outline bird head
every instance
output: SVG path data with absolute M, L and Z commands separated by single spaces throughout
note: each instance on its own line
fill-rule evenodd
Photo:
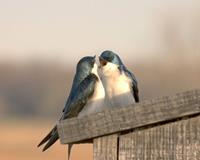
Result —
M 119 56 L 115 53 L 111 51 L 107 50 L 103 52 L 102 53 L 99 58 L 99 59 L 101 66 L 104 66 L 108 64 L 106 63 L 112 63 L 119 66 L 120 65 L 122 65 L 122 62 Z
M 89 75 L 91 72 L 94 66 L 95 62 L 95 58 L 96 56 L 91 57 L 93 56 L 87 56 L 82 58 L 81 58 L 78 63 L 76 69 L 77 72 L 81 72 L 87 75 Z
M 102 53 L 99 58 L 100 66 L 100 67 L 102 70 L 104 74 L 111 74 L 111 73 L 119 70 L 119 68 L 118 70 L 119 66 L 123 65 L 123 64 L 119 56 L 115 53 L 111 51 L 107 50 L 103 52 Z

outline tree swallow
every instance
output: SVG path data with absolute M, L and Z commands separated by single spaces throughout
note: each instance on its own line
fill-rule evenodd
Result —
M 76 73 L 73 82 L 71 90 L 63 111 L 62 115 L 60 119 L 61 120 L 78 116 L 83 116 L 100 111 L 105 106 L 104 102 L 105 98 L 105 91 L 102 83 L 100 79 L 97 71 L 98 67 L 95 61 L 95 55 L 94 57 L 86 56 L 88 57 L 83 57 L 78 63 L 76 69 Z M 39 143 L 38 147 L 46 143 L 46 144 L 43 149 L 44 152 L 47 149 L 56 142 L 59 137 L 56 125 L 45 138 Z M 72 145 L 73 144 L 69 144 L 68 152 L 68 156 L 70 156 L 70 152 Z
M 115 53 L 111 51 L 104 51 L 100 56 L 99 58 L 102 82 L 104 86 L 106 95 L 106 102 L 108 107 L 121 107 L 130 105 L 136 102 L 139 102 L 139 96 L 138 85 L 137 81 L 135 77 L 125 66 L 119 56 Z

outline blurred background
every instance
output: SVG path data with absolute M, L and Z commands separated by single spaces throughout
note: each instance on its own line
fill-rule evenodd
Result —
M 46 152 L 42 154 L 41 150 L 35 147 L 56 122 L 63 108 L 71 86 L 77 61 L 82 57 L 88 55 L 98 55 L 105 50 L 111 50 L 119 54 L 124 62 L 130 70 L 134 72 L 139 82 L 140 96 L 142 100 L 165 95 L 170 95 L 187 90 L 196 89 L 200 86 L 200 0 L 143 0 L 139 1 L 133 0 L 100 0 L 102 1 L 94 0 L 62 0 L 58 1 L 52 0 L 8 0 L 4 1 L 0 1 L 0 123 L 1 129 L 0 144 L 0 159 L 13 160 L 30 160 L 34 159 L 49 160 L 58 159 L 63 160 L 67 157 L 66 147 L 57 143 Z M 72 160 L 85 159 L 92 160 L 92 145 L 76 145 L 72 151 Z

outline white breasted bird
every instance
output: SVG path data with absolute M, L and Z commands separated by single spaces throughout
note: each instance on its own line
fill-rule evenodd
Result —
M 139 102 L 139 94 L 138 85 L 137 81 L 135 77 L 125 66 L 119 56 L 115 53 L 111 51 L 104 51 L 100 56 L 99 58 L 101 75 L 102 82 L 104 86 L 106 95 L 106 102 L 108 107 L 121 107 L 130 105 L 136 102 L 136 103 Z
M 64 108 L 63 111 L 62 115 L 60 119 L 61 120 L 78 116 L 82 116 L 97 112 L 101 110 L 105 106 L 104 102 L 105 98 L 105 93 L 104 88 L 98 74 L 97 70 L 98 68 L 96 63 L 95 62 L 95 55 L 94 57 L 86 56 L 88 57 L 83 57 L 78 63 L 76 69 L 76 73 L 73 81 L 72 88 Z M 47 149 L 59 139 L 58 131 L 56 125 L 45 138 L 39 143 L 38 147 L 46 143 L 46 144 L 43 149 L 44 152 Z M 73 144 L 69 144 L 68 154 L 68 158 L 69 158 L 72 145 Z

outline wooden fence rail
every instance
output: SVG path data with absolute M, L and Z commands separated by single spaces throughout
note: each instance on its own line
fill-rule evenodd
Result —
M 74 118 L 62 121 L 57 125 L 61 143 L 63 144 L 76 143 L 93 142 L 94 154 L 94 160 L 200 160 L 200 90 L 186 91 L 188 92 L 179 93 L 173 96 L 166 96 L 125 107 L 102 111 L 96 114 L 80 118 Z

